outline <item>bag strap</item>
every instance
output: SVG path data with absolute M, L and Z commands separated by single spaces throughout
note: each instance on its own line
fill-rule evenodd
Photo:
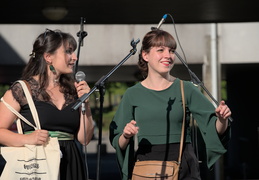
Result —
M 183 146 L 184 136 L 185 126 L 186 110 L 185 100 L 184 89 L 184 84 L 182 80 L 180 80 L 181 92 L 183 107 L 183 116 L 182 129 L 181 134 L 180 147 L 178 161 L 179 165 L 181 162 L 182 154 Z
M 19 134 L 23 134 L 21 124 L 21 120 L 25 122 L 27 124 L 32 127 L 36 130 L 41 128 L 39 121 L 38 114 L 34 103 L 32 99 L 31 94 L 28 89 L 27 85 L 24 81 L 20 80 L 16 81 L 19 82 L 21 85 L 23 89 L 29 105 L 33 118 L 35 122 L 36 127 L 31 123 L 23 116 L 10 105 L 6 102 L 4 100 L 2 96 L 1 101 L 5 104 L 7 108 L 15 114 L 19 119 L 17 121 L 17 126 L 18 132 Z
M 23 81 L 21 80 L 16 81 L 19 82 L 22 86 L 24 92 L 28 103 L 33 117 L 35 124 L 37 128 L 37 129 L 41 129 L 41 126 L 40 126 L 38 114 L 34 103 L 30 92 L 29 91 L 27 84 Z
M 27 124 L 32 127 L 36 130 L 38 128 L 36 127 L 32 124 L 23 116 L 10 105 L 6 102 L 4 100 L 2 96 L 1 100 L 9 110 L 13 112 L 19 119 L 18 118 L 17 123 L 21 120 L 25 122 Z M 17 124 L 18 133 L 21 134 L 23 134 L 22 130 L 21 125 L 19 125 Z

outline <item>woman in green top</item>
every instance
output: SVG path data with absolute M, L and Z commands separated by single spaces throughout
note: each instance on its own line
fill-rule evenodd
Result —
M 173 37 L 168 32 L 157 29 L 151 31 L 146 34 L 143 40 L 138 64 L 143 74 L 144 80 L 128 89 L 125 93 L 113 120 L 110 125 L 110 139 L 111 143 L 116 150 L 118 160 L 124 180 L 131 179 L 133 167 L 135 161 L 152 160 L 161 160 L 165 161 L 178 160 L 179 150 L 179 146 L 183 116 L 182 101 L 180 87 L 180 79 L 170 75 L 170 72 L 173 67 L 175 60 L 176 43 Z M 222 154 L 226 152 L 223 140 L 227 140 L 229 133 L 228 122 L 231 112 L 223 100 L 216 109 L 208 99 L 201 93 L 199 89 L 190 82 L 184 80 L 184 90 L 187 109 L 193 116 L 197 122 L 205 143 L 206 143 L 207 163 L 209 168 L 213 165 Z M 189 116 L 187 116 L 185 142 L 179 176 L 180 179 L 200 179 L 199 165 L 191 144 L 189 121 Z M 134 151 L 134 135 L 137 135 L 138 147 L 136 154 Z

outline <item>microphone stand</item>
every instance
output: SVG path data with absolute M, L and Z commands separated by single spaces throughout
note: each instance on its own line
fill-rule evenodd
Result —
M 97 89 L 99 89 L 100 95 L 100 113 L 98 126 L 99 130 L 98 145 L 97 152 L 98 150 L 97 159 L 97 180 L 99 180 L 100 172 L 100 158 L 102 135 L 102 126 L 103 110 L 104 92 L 104 85 L 106 80 L 129 58 L 136 53 L 137 49 L 136 50 L 136 46 L 140 41 L 138 38 L 135 42 L 134 39 L 131 41 L 131 45 L 133 48 L 131 49 L 129 54 L 107 74 L 103 76 L 96 82 L 94 86 L 90 91 L 89 93 L 86 93 L 78 99 L 76 103 L 72 106 L 72 110 L 74 110 L 78 109 L 83 102 Z
M 78 38 L 78 44 L 77 59 L 76 63 L 74 67 L 74 79 L 75 77 L 76 72 L 77 74 L 78 68 L 79 59 L 80 51 L 80 47 L 83 46 L 83 41 L 84 37 L 86 37 L 88 35 L 87 32 L 84 31 L 84 28 L 85 18 L 81 17 L 80 26 L 80 30 L 77 34 Z M 86 159 L 87 153 L 86 155 L 87 151 L 86 146 L 85 144 L 83 147 L 84 149 L 84 153 L 85 167 L 87 178 L 87 180 L 89 179 L 89 175 L 87 161 L 87 157 Z M 85 103 L 82 103 L 82 109 L 81 107 L 82 113 L 84 116 L 85 114 Z M 84 139 L 86 145 L 86 135 L 85 121 L 83 121 L 84 123 Z
M 80 53 L 80 47 L 83 46 L 83 42 L 84 36 L 85 38 L 88 34 L 85 30 L 84 32 L 84 28 L 85 18 L 81 17 L 81 23 L 80 21 L 81 27 L 80 25 L 80 30 L 77 34 L 78 38 L 79 36 L 78 42 L 78 46 L 77 59 L 76 64 L 74 68 L 74 75 L 78 70 L 79 57 Z
M 186 60 L 183 60 L 179 54 L 175 51 L 175 54 L 182 63 L 187 69 L 188 70 L 192 80 L 193 80 L 193 83 L 197 85 L 200 85 L 202 88 L 209 96 L 214 102 L 217 106 L 219 105 L 218 101 L 214 98 L 205 86 L 201 80 L 197 77 L 195 73 L 190 70 L 192 69 L 190 69 L 185 61 Z M 233 121 L 232 117 L 229 117 L 229 121 L 232 122 L 233 122 Z

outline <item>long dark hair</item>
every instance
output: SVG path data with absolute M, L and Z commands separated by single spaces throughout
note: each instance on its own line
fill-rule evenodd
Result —
M 48 53 L 53 54 L 57 49 L 63 45 L 63 46 L 68 45 L 71 47 L 74 52 L 77 47 L 77 44 L 75 39 L 74 38 L 71 34 L 62 32 L 59 30 L 52 31 L 48 29 L 47 28 L 45 32 L 40 34 L 36 39 L 33 45 L 33 49 L 28 63 L 24 69 L 22 75 L 22 79 L 27 80 L 37 75 L 39 76 L 39 92 L 42 96 L 44 100 L 48 100 L 50 99 L 49 95 L 45 92 L 45 89 L 48 84 L 48 78 L 47 69 L 48 67 L 43 55 L 44 53 Z M 61 87 L 61 91 L 64 93 L 68 93 L 75 96 L 76 92 L 73 83 L 74 83 L 74 79 L 72 74 L 62 74 L 59 79 L 59 83 Z
M 175 40 L 171 34 L 163 30 L 159 29 L 155 29 L 147 33 L 144 37 L 142 42 L 142 46 L 140 51 L 139 56 L 138 66 L 141 72 L 144 79 L 145 79 L 148 73 L 148 68 L 147 61 L 144 60 L 142 56 L 142 52 L 145 51 L 143 52 L 149 53 L 151 48 L 154 47 L 164 46 L 167 47 L 174 49 L 176 49 L 177 45 Z

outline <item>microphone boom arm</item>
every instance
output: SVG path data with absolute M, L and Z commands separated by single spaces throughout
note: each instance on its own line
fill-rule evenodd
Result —
M 77 102 L 73 105 L 72 110 L 74 110 L 78 109 L 83 102 L 97 89 L 112 75 L 123 63 L 133 55 L 135 54 L 137 50 L 136 47 L 140 41 L 138 38 L 135 42 L 133 38 L 130 45 L 134 48 L 131 49 L 129 54 L 118 64 L 109 72 L 108 71 L 107 75 L 103 76 L 96 82 L 94 86 L 90 91 L 89 93 L 86 93 L 79 98 L 78 98 Z
M 212 95 L 205 86 L 201 80 L 197 77 L 195 73 L 190 70 L 192 69 L 190 69 L 185 61 L 186 60 L 183 60 L 179 54 L 175 51 L 175 54 L 182 63 L 187 69 L 189 72 L 191 77 L 194 81 L 193 83 L 202 87 L 202 88 L 208 95 L 218 107 L 219 103 Z M 233 122 L 233 121 L 232 117 L 229 117 L 229 121 L 232 122 Z

